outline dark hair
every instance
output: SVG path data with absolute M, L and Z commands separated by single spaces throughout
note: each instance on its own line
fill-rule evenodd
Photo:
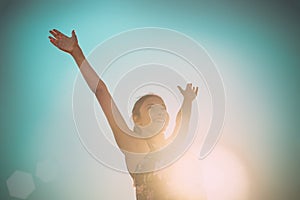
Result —
M 152 97 L 156 97 L 161 99 L 163 102 L 163 100 L 160 96 L 153 94 L 148 94 L 146 95 L 145 95 L 139 98 L 134 105 L 132 111 L 132 116 L 138 116 L 139 118 L 140 114 L 140 108 L 145 100 L 148 98 Z

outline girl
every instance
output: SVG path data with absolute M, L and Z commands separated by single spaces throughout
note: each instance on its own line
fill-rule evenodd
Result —
M 153 94 L 149 94 L 141 97 L 135 104 L 132 111 L 132 117 L 135 125 L 133 130 L 130 130 L 115 103 L 108 89 L 103 81 L 95 72 L 86 59 L 78 43 L 77 37 L 73 29 L 71 38 L 67 36 L 55 29 L 49 31 L 53 36 L 49 36 L 50 42 L 59 49 L 71 55 L 74 59 L 88 85 L 96 97 L 107 119 L 117 144 L 120 149 L 124 154 L 128 170 L 133 180 L 136 191 L 136 200 L 152 200 L 157 199 L 161 200 L 168 199 L 184 199 L 184 197 L 174 197 L 171 192 L 167 190 L 167 183 L 164 176 L 160 170 L 142 170 L 145 169 L 153 169 L 159 158 L 151 159 L 149 154 L 164 149 L 165 147 L 177 145 L 187 135 L 191 111 L 192 102 L 197 95 L 198 87 L 194 87 L 188 83 L 185 90 L 177 86 L 184 98 L 182 105 L 177 115 L 175 128 L 171 135 L 167 138 L 163 137 L 169 121 L 169 116 L 167 112 L 165 103 L 161 97 Z M 133 155 L 145 155 L 142 159 L 138 159 Z

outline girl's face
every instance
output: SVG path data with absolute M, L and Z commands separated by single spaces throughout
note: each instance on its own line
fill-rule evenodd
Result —
M 166 110 L 166 107 L 164 103 L 160 98 L 154 96 L 152 97 L 148 97 L 142 104 L 139 111 L 139 116 L 134 119 L 136 125 L 138 126 L 146 132 L 150 132 L 148 133 L 144 133 L 147 135 L 152 134 L 154 135 L 165 130 L 169 120 L 169 116 Z

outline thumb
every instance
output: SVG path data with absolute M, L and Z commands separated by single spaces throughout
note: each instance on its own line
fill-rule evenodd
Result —
M 179 86 L 177 86 L 177 87 L 182 94 L 184 93 L 184 90 Z
M 72 37 L 76 38 L 77 40 L 77 37 L 75 33 L 75 30 L 72 30 Z

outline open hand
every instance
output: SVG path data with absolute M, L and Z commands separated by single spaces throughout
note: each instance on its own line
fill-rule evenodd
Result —
M 59 31 L 55 29 L 49 31 L 53 36 L 54 37 L 49 36 L 50 42 L 58 48 L 68 53 L 72 53 L 75 48 L 76 47 L 78 46 L 78 42 L 77 37 L 74 30 L 72 31 L 72 35 L 73 36 L 69 37 L 65 35 Z
M 186 85 L 186 89 L 184 90 L 179 86 L 177 86 L 182 95 L 183 95 L 185 99 L 194 100 L 196 98 L 198 91 L 198 87 L 193 87 L 191 83 L 190 83 Z

